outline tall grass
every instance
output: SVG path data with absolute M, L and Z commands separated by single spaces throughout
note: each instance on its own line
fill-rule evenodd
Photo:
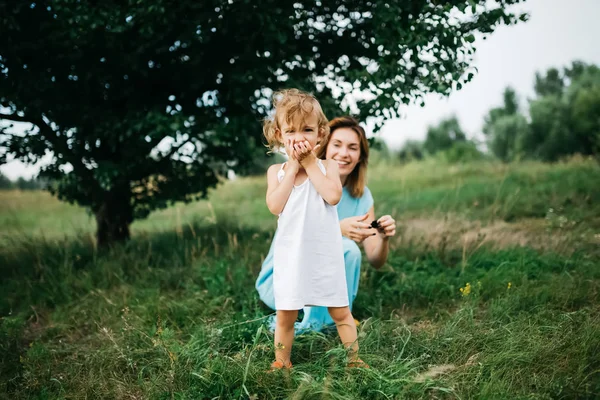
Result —
M 70 224 L 66 221 L 85 221 L 84 211 L 50 201 L 17 201 L 24 193 L 1 193 L 22 206 L 3 207 L 0 218 L 14 222 L 5 226 L 0 244 L 0 316 L 0 393 L 11 398 L 187 398 L 295 398 L 299 399 L 490 398 L 594 398 L 600 391 L 600 271 L 598 203 L 600 170 L 594 164 L 578 161 L 555 165 L 529 164 L 508 166 L 480 164 L 441 169 L 438 165 L 374 166 L 370 180 L 378 214 L 394 210 L 400 226 L 415 220 L 478 221 L 484 226 L 499 220 L 526 230 L 532 220 L 548 234 L 560 233 L 572 239 L 573 248 L 568 252 L 481 241 L 467 247 L 452 237 L 456 231 L 442 232 L 440 241 L 406 237 L 395 240 L 388 262 L 379 272 L 364 264 L 354 314 L 361 321 L 359 332 L 362 357 L 373 367 L 368 370 L 345 370 L 344 353 L 334 332 L 314 333 L 298 336 L 293 349 L 294 370 L 290 373 L 265 373 L 272 359 L 272 337 L 263 324 L 272 312 L 259 302 L 253 284 L 270 244 L 275 223 L 264 207 L 264 178 L 249 178 L 227 183 L 212 193 L 208 201 L 168 208 L 135 225 L 133 240 L 106 252 L 97 251 L 90 236 L 93 226 Z M 59 230 L 48 229 L 59 219 L 66 223 Z M 30 224 L 28 214 L 48 217 Z M 44 212 L 44 207 L 56 210 L 53 217 Z M 533 213 L 540 206 L 546 211 Z

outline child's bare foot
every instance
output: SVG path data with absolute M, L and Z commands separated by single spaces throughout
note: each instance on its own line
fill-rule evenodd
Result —
M 292 368 L 292 363 L 288 361 L 288 362 L 284 364 L 282 361 L 274 361 L 271 365 L 269 372 L 272 372 L 278 370 L 286 369 L 288 370 Z
M 348 362 L 347 365 L 348 368 L 360 368 L 369 369 L 370 367 L 369 365 L 359 358 L 357 358 L 353 360 Z

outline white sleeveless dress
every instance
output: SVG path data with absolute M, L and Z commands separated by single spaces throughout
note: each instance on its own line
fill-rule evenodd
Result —
M 273 284 L 276 310 L 298 310 L 306 306 L 344 307 L 349 305 L 346 281 L 341 232 L 336 207 L 328 204 L 317 191 L 308 177 L 301 185 L 294 186 L 283 211 L 279 216 L 277 233 L 274 239 L 274 271 Z M 284 178 L 283 164 L 278 174 L 279 183 Z M 326 176 L 326 171 L 321 160 L 317 160 L 320 169 Z

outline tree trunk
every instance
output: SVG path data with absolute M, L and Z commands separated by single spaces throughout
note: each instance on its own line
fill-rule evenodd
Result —
M 107 192 L 104 197 L 104 201 L 95 213 L 97 224 L 97 231 L 96 235 L 98 247 L 108 247 L 117 243 L 127 241 L 130 237 L 130 232 L 129 227 L 133 219 L 129 196 L 125 194 L 118 195 L 113 192 Z

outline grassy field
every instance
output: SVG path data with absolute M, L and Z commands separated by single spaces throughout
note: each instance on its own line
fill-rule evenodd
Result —
M 310 399 L 493 398 L 596 398 L 600 392 L 600 169 L 594 161 L 575 159 L 555 165 L 532 163 L 505 165 L 488 162 L 448 166 L 430 161 L 403 166 L 381 163 L 370 168 L 369 185 L 376 200 L 376 214 L 394 214 L 399 227 L 387 265 L 377 271 L 363 263 L 360 289 L 353 313 L 361 322 L 359 329 L 362 358 L 373 367 L 368 370 L 345 370 L 344 353 L 334 333 L 299 335 L 293 351 L 294 370 L 290 373 L 266 373 L 273 356 L 272 335 L 262 326 L 271 311 L 261 304 L 253 287 L 277 223 L 264 205 L 265 177 L 239 179 L 219 186 L 207 201 L 174 205 L 132 225 L 133 240 L 108 252 L 97 251 L 93 242 L 94 220 L 83 209 L 60 202 L 43 192 L 0 191 L 0 397 L 15 399 L 101 398 L 106 399 L 252 399 L 275 398 Z

